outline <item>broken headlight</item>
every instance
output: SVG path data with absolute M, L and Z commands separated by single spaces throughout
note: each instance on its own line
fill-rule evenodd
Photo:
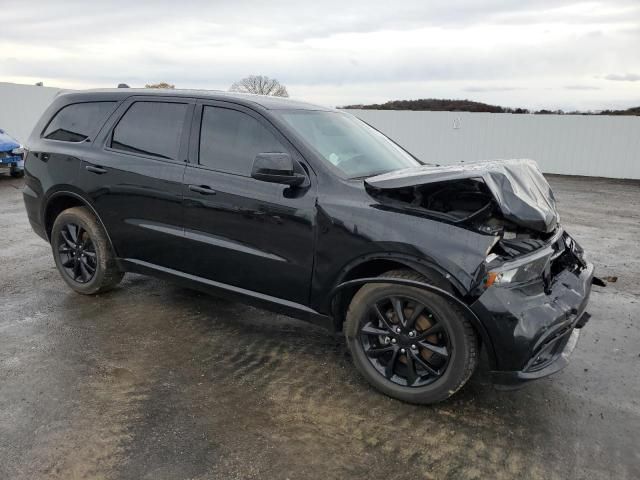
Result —
M 489 266 L 488 271 L 483 280 L 483 286 L 487 288 L 493 285 L 500 286 L 529 283 L 538 280 L 542 280 L 543 275 L 548 268 L 553 251 L 547 248 L 528 256 L 520 258 L 517 261 L 504 263 L 495 267 Z M 492 263 L 488 257 L 488 263 Z

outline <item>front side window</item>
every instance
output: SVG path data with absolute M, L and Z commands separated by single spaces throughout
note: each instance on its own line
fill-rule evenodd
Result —
M 313 149 L 327 162 L 336 167 L 340 174 L 346 178 L 358 178 L 421 165 L 421 163 L 385 136 L 357 118 L 341 112 L 294 110 L 279 113 L 280 117 Z
M 178 160 L 181 136 L 186 120 L 188 105 L 180 103 L 154 102 L 141 101 L 132 104 L 114 129 L 110 146 L 114 149 L 126 152 L 149 155 L 171 160 Z
M 258 153 L 283 153 L 287 151 L 272 133 L 256 119 L 249 115 L 239 111 L 224 108 L 205 106 L 203 110 L 200 137 L 199 164 L 223 172 L 246 176 L 250 176 L 253 162 Z
M 106 101 L 102 102 L 88 102 L 68 105 L 60 110 L 53 118 L 48 125 L 42 135 L 44 138 L 68 142 L 81 142 L 87 139 L 100 128 L 108 116 L 114 109 L 116 102 L 112 101 Z

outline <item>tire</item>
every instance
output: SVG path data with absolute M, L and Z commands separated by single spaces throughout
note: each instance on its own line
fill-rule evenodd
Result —
M 93 214 L 86 207 L 74 207 L 63 211 L 55 220 L 51 235 L 51 246 L 56 265 L 63 279 L 76 292 L 87 295 L 105 292 L 112 289 L 122 280 L 124 273 L 118 269 L 115 257 L 104 229 Z M 79 233 L 80 239 L 72 237 L 75 229 L 77 238 Z M 80 248 L 70 247 L 73 243 Z
M 365 284 L 354 296 L 347 311 L 345 326 L 345 336 L 356 367 L 369 383 L 378 390 L 393 398 L 414 404 L 431 404 L 446 400 L 461 388 L 473 374 L 478 362 L 479 349 L 476 333 L 460 307 L 436 293 L 404 284 Z M 435 276 L 429 278 L 409 270 L 395 270 L 382 275 L 388 277 L 425 282 L 443 289 L 451 290 L 447 283 Z M 385 304 L 391 298 L 395 299 L 408 325 L 414 312 L 421 303 L 423 310 L 411 329 L 404 330 L 406 324 L 397 322 L 398 310 L 392 300 Z M 435 328 L 439 333 L 430 335 L 418 342 L 414 341 Z M 379 335 L 380 330 L 388 331 L 384 326 L 391 327 L 393 335 Z M 398 328 L 404 329 L 402 334 L 394 334 Z M 417 330 L 421 323 L 426 325 L 422 331 Z M 383 315 L 375 313 L 374 304 Z M 382 350 L 390 350 L 379 357 Z M 406 373 L 403 379 L 402 372 Z
M 24 170 L 11 169 L 10 172 L 11 177 L 16 178 L 20 178 L 24 177 Z

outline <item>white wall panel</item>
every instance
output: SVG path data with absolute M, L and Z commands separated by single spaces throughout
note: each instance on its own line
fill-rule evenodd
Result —
M 61 90 L 56 88 L 42 87 L 31 85 L 26 85 L 6 83 L 0 83 L 0 128 L 4 130 L 21 143 L 25 143 L 38 119 L 54 98 Z
M 532 158 L 538 162 L 544 173 L 640 179 L 640 117 L 622 116 L 528 115 L 457 112 L 422 112 L 398 111 L 348 110 L 395 140 L 424 161 L 445 164 L 500 158 Z
M 552 115 L 526 115 L 456 112 L 422 112 L 400 111 L 348 110 L 395 140 L 418 157 L 428 162 L 446 164 L 500 158 L 533 158 L 545 173 L 640 179 L 640 117 Z M 0 83 L 0 126 L 21 142 L 25 142 L 39 117 L 61 89 L 4 83 Z

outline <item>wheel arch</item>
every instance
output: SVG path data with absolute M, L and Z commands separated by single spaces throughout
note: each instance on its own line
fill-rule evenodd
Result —
M 423 288 L 440 295 L 457 304 L 473 327 L 486 350 L 491 365 L 495 365 L 495 352 L 491 340 L 483 323 L 464 300 L 467 291 L 455 278 L 440 266 L 424 260 L 401 255 L 386 254 L 363 257 L 347 265 L 341 272 L 336 283 L 329 293 L 328 297 L 335 330 L 340 331 L 345 318 L 346 311 L 355 293 L 366 283 L 391 283 Z M 441 280 L 437 286 L 426 283 L 394 278 L 385 278 L 383 273 L 398 269 L 409 269 L 426 276 L 435 277 Z
M 399 269 L 409 269 L 426 276 L 439 278 L 441 286 L 445 286 L 459 296 L 463 296 L 467 293 L 463 286 L 447 271 L 435 263 L 422 259 L 399 253 L 385 252 L 377 254 L 367 254 L 354 259 L 342 268 L 333 287 L 328 296 L 331 314 L 342 320 L 349 302 L 359 287 L 353 284 L 353 288 L 339 288 L 341 284 L 353 280 L 380 276 L 386 272 Z M 336 296 L 339 292 L 343 300 L 346 300 L 346 306 L 342 307 L 336 303 Z
M 61 190 L 53 193 L 48 197 L 43 209 L 42 217 L 46 235 L 49 242 L 51 241 L 51 233 L 55 220 L 60 213 L 69 208 L 76 207 L 84 207 L 88 208 L 98 221 L 102 227 L 107 237 L 110 247 L 117 258 L 117 253 L 108 231 L 100 216 L 89 200 L 82 195 L 76 192 L 65 190 Z

